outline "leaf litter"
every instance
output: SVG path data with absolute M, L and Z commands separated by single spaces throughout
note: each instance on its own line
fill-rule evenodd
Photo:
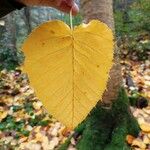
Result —
M 38 150 L 42 149 L 46 150 L 50 150 L 58 147 L 62 143 L 63 143 L 70 133 L 70 131 L 63 125 L 55 119 L 48 115 L 44 109 L 40 100 L 36 96 L 34 91 L 29 85 L 28 78 L 26 74 L 21 73 L 21 70 L 19 70 L 8 72 L 4 69 L 0 74 L 0 149 L 8 150 L 9 149 L 17 149 L 21 150 L 25 149 Z
M 6 70 L 1 71 L 0 76 L 0 149 L 5 150 L 13 149 L 18 150 L 42 150 L 49 150 L 58 149 L 59 145 L 65 141 L 73 132 L 68 129 L 62 124 L 55 119 L 48 115 L 44 109 L 42 104 L 40 100 L 36 96 L 34 91 L 29 85 L 29 81 L 27 75 L 21 72 L 21 70 L 17 69 L 14 71 L 7 72 Z M 136 117 L 141 129 L 138 137 L 133 137 L 132 135 L 128 135 L 126 138 L 128 144 L 135 150 L 139 150 L 143 149 L 148 150 L 150 149 L 150 84 L 150 61 L 140 62 L 126 61 L 121 61 L 122 68 L 122 72 L 124 79 L 124 84 L 130 97 L 135 91 L 146 98 L 149 102 L 147 107 L 143 107 L 142 109 L 134 107 L 131 107 L 131 110 L 135 118 Z M 76 144 L 75 139 L 71 138 L 71 143 L 68 149 L 71 150 L 75 150 L 75 146 Z M 133 83 L 127 84 L 128 76 L 129 76 L 133 79 Z

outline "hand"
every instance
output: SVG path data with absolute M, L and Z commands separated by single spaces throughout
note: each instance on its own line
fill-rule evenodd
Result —
M 74 1 L 75 0 L 17 0 L 17 1 L 22 3 L 28 6 L 34 6 L 32 5 L 41 6 L 48 6 L 53 7 L 64 12 L 65 12 L 69 13 L 72 8 L 72 12 L 74 16 L 75 15 L 78 13 L 79 9 L 77 5 Z

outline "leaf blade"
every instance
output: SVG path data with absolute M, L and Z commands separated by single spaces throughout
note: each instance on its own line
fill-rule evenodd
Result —
M 93 20 L 87 25 L 83 24 L 77 27 L 72 31 L 66 24 L 60 21 L 52 21 L 45 23 L 33 31 L 25 42 L 23 46 L 23 50 L 26 56 L 26 62 L 25 60 L 24 70 L 28 73 L 31 84 L 35 89 L 38 96 L 49 113 L 69 127 L 72 128 L 76 127 L 87 115 L 96 104 L 102 97 L 102 95 L 106 88 L 107 82 L 109 75 L 109 71 L 112 65 L 113 55 L 113 35 L 110 29 L 104 24 L 97 20 Z

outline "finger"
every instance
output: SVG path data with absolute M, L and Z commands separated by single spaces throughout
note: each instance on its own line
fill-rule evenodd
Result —
M 68 13 L 72 10 L 72 14 L 75 15 L 79 12 L 79 9 L 76 3 L 72 2 L 74 3 L 71 5 L 69 5 L 67 1 L 63 1 L 63 3 L 59 6 L 56 8 L 60 10 Z
M 68 5 L 72 7 L 73 5 L 74 7 L 75 2 L 72 0 L 65 0 L 65 1 Z
M 28 2 L 27 5 L 30 1 L 30 5 L 46 6 L 48 6 L 53 7 L 64 12 L 69 13 L 72 8 L 72 14 L 75 15 L 78 13 L 79 9 L 76 3 L 72 0 L 39 0 L 39 1 L 35 0 L 31 2 L 32 1 L 26 0 Z M 34 2 L 36 1 L 36 3 Z M 61 3 L 58 3 L 59 2 Z
M 74 5 L 74 1 L 72 0 L 56 0 L 56 4 L 57 6 L 61 6 L 61 4 L 65 3 L 69 5 L 69 6 L 73 6 Z
M 65 4 L 62 5 L 54 7 L 59 10 L 64 12 L 69 13 L 71 9 L 71 7 Z
M 77 4 L 75 2 L 74 4 L 71 9 L 72 9 L 72 13 L 73 15 L 77 15 L 78 11 L 79 13 L 79 8 Z

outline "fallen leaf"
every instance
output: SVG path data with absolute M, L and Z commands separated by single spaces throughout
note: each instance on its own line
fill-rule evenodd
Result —
M 131 135 L 127 135 L 126 140 L 128 144 L 132 144 L 132 143 L 135 138 L 136 137 L 134 137 Z
M 39 101 L 33 103 L 33 108 L 37 110 L 41 108 L 42 107 L 42 103 Z
M 2 119 L 6 118 L 8 114 L 8 112 L 6 111 L 4 112 L 0 112 L 0 121 L 1 123 Z
M 140 124 L 140 129 L 141 127 L 142 131 L 146 132 L 150 132 L 150 124 L 146 123 L 142 123 L 144 124 Z
M 132 146 L 134 146 L 138 147 L 142 149 L 145 149 L 146 147 L 146 146 L 141 140 L 137 139 L 136 139 L 134 140 L 133 141 Z
M 149 144 L 150 142 L 150 140 L 147 135 L 144 135 L 143 140 L 143 141 L 145 144 Z

